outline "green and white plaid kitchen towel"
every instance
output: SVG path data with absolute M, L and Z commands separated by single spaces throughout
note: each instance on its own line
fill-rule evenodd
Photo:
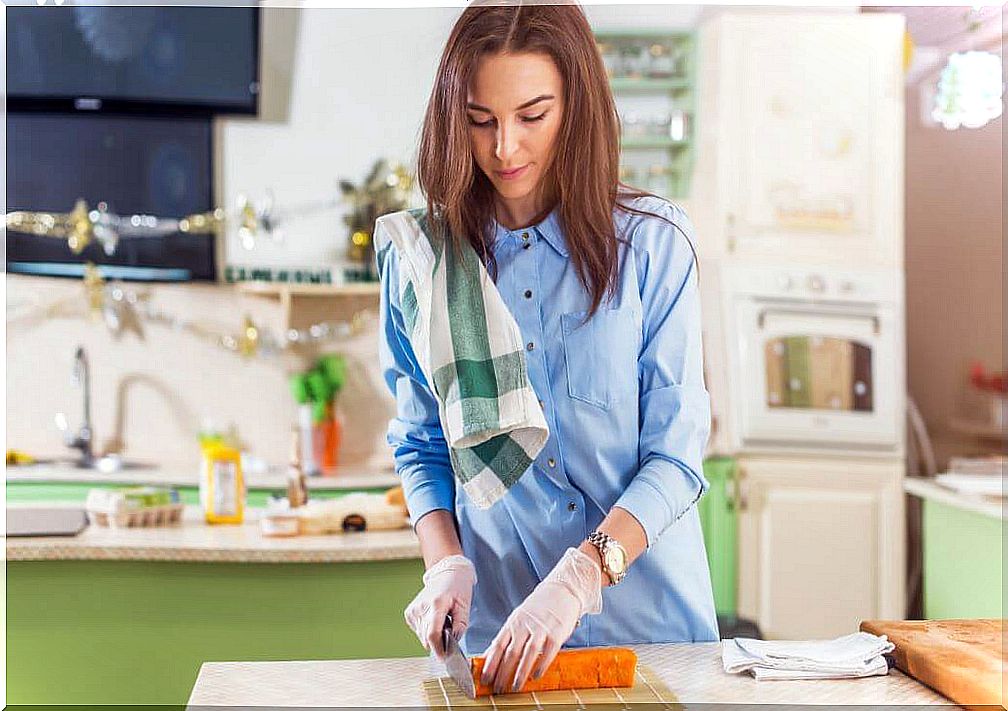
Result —
M 482 510 L 496 503 L 528 468 L 548 440 L 549 430 L 536 394 L 529 382 L 520 330 L 474 249 L 466 242 L 460 259 L 430 228 L 424 207 L 384 215 L 376 220 L 373 238 L 379 269 L 389 249 L 394 247 L 399 257 L 399 293 L 407 335 L 420 366 L 438 401 L 440 421 L 449 447 L 453 470 L 467 495 Z

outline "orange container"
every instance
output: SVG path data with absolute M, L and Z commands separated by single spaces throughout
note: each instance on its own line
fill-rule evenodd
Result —
M 313 432 L 314 453 L 322 474 L 328 476 L 334 475 L 338 462 L 341 443 L 343 426 L 341 418 L 335 409 L 334 402 L 326 404 L 326 416 L 323 421 L 314 425 Z

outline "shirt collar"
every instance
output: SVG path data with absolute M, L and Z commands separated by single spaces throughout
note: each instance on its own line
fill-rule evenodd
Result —
M 565 258 L 569 256 L 565 238 L 560 224 L 559 205 L 556 205 L 545 218 L 538 223 L 529 227 L 510 230 L 495 221 L 495 242 L 510 236 L 519 238 L 522 232 L 533 230 L 548 243 L 557 252 Z

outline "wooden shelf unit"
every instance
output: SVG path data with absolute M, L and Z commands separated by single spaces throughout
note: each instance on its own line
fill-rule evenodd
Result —
M 671 109 L 685 113 L 685 131 L 681 140 L 663 136 L 622 135 L 621 146 L 623 152 L 661 151 L 665 153 L 665 163 L 668 173 L 662 189 L 656 189 L 646 173 L 642 178 L 630 177 L 626 182 L 668 198 L 680 198 L 688 196 L 691 177 L 695 160 L 694 151 L 694 137 L 696 133 L 696 40 L 693 32 L 642 28 L 603 28 L 595 30 L 595 37 L 601 48 L 624 45 L 636 42 L 658 41 L 675 51 L 679 58 L 671 76 L 613 75 L 610 71 L 610 84 L 623 122 L 626 102 L 620 100 L 625 96 L 641 97 L 651 95 L 668 97 Z

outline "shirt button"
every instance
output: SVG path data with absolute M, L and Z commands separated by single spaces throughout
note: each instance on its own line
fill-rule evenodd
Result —
M 547 461 L 548 466 L 552 468 L 553 467 L 555 467 L 556 463 L 555 459 L 550 457 Z
M 572 501 L 568 503 L 568 510 L 574 513 L 577 509 L 577 503 Z
M 530 249 L 528 248 L 532 245 L 531 244 L 526 242 L 523 246 L 523 249 Z
M 526 348 L 528 351 L 532 351 L 534 348 L 534 344 L 533 342 L 529 342 L 526 347 Z
M 524 293 L 525 298 L 531 298 L 532 294 L 532 291 L 530 290 L 526 290 Z
M 526 241 L 529 239 L 529 235 L 528 232 L 523 232 L 522 235 L 522 239 Z

